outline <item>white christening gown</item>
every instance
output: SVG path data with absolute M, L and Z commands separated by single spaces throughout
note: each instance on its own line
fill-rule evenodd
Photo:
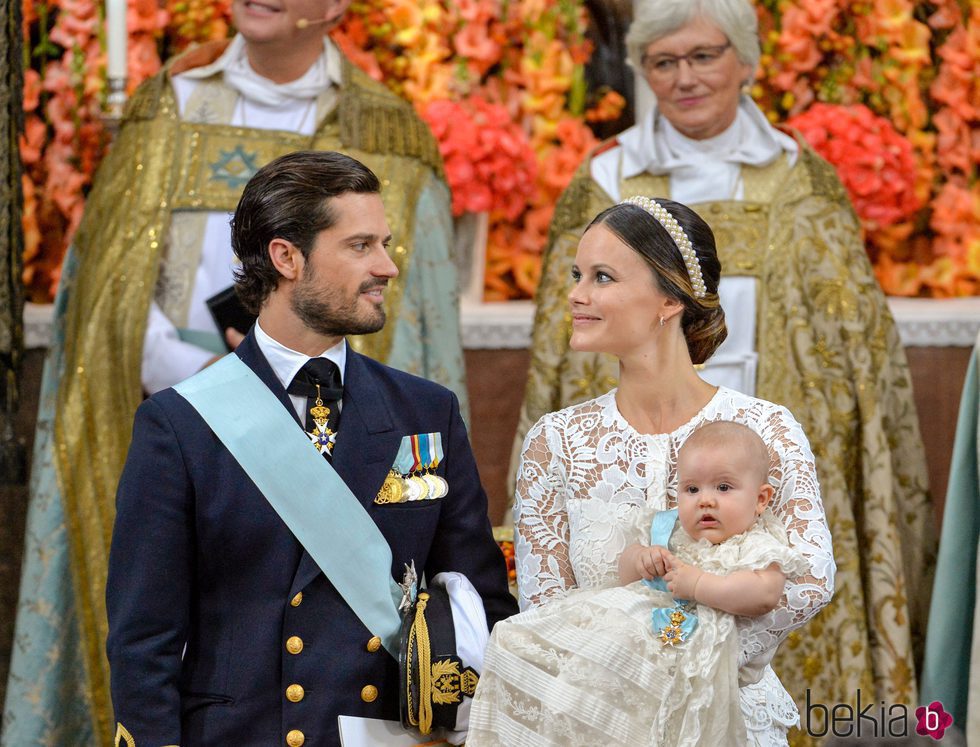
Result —
M 785 408 L 722 387 L 692 420 L 669 434 L 646 435 L 636 432 L 617 411 L 614 392 L 543 417 L 528 434 L 519 475 L 515 511 L 517 569 L 523 614 L 496 627 L 471 713 L 468 745 L 546 746 L 726 744 L 785 745 L 787 729 L 798 721 L 797 708 L 768 664 L 781 638 L 808 620 L 832 595 L 834 563 L 810 448 L 800 426 Z M 655 640 L 649 618 L 656 591 L 618 586 L 618 558 L 627 545 L 637 542 L 649 543 L 649 525 L 654 512 L 676 506 L 676 454 L 688 435 L 702 423 L 721 419 L 741 422 L 755 430 L 771 450 L 770 482 L 777 488 L 771 509 L 803 562 L 788 578 L 784 596 L 776 610 L 757 618 L 739 618 L 698 607 L 699 627 L 692 640 L 698 648 L 665 665 L 659 639 Z M 740 686 L 729 707 L 711 708 L 713 682 L 734 679 Z M 712 668 L 711 683 L 702 675 Z

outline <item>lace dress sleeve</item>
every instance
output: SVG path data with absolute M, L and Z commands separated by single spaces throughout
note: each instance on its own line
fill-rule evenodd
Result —
M 833 593 L 835 566 L 830 535 L 820 495 L 813 454 L 802 428 L 786 408 L 769 405 L 755 418 L 750 418 L 769 448 L 771 461 L 770 480 L 777 487 L 771 506 L 773 513 L 785 527 L 790 544 L 801 553 L 808 567 L 805 573 L 788 578 L 782 600 L 772 612 L 756 618 L 740 618 L 739 628 L 743 662 L 762 656 L 766 662 L 788 633 L 804 624 L 821 608 L 829 602 Z
M 517 478 L 514 508 L 515 558 L 521 610 L 539 606 L 554 598 L 561 597 L 576 584 L 569 553 L 569 532 L 566 505 L 569 463 L 562 444 L 561 412 L 545 415 L 529 432 L 524 443 Z

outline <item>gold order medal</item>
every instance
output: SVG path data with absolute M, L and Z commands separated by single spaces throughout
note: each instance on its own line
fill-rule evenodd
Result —
M 431 474 L 426 473 L 421 476 L 421 478 L 426 484 L 428 488 L 430 499 L 436 499 L 441 498 L 445 494 L 442 489 L 442 486 L 436 476 Z
M 412 475 L 409 479 L 420 487 L 421 491 L 421 496 L 416 500 L 426 500 L 429 496 L 429 487 L 423 478 L 417 475 Z
M 400 480 L 403 491 L 403 501 L 415 501 L 421 499 L 422 493 L 420 486 L 409 477 L 402 477 Z
M 391 469 L 386 477 L 381 489 L 376 499 L 376 503 L 395 503 L 402 502 L 404 498 L 404 491 L 401 477 Z

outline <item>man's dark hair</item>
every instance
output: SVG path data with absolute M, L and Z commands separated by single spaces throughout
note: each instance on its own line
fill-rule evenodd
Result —
M 268 254 L 268 246 L 273 239 L 279 238 L 291 242 L 308 258 L 318 233 L 331 227 L 337 220 L 330 199 L 347 193 L 380 193 L 380 183 L 376 175 L 360 162 L 343 154 L 329 151 L 298 151 L 278 158 L 260 169 L 247 183 L 231 223 L 231 245 L 242 266 L 235 272 L 236 290 L 245 307 L 257 314 L 269 294 L 277 287 L 280 277 Z

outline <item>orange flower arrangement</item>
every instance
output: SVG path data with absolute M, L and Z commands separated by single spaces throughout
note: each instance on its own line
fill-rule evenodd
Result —
M 358 0 L 334 38 L 347 55 L 364 70 L 413 102 L 439 139 L 453 196 L 454 211 L 489 211 L 485 300 L 533 297 L 540 275 L 540 266 L 554 204 L 588 150 L 597 143 L 585 122 L 617 118 L 626 101 L 617 94 L 606 94 L 587 112 L 583 70 L 591 52 L 583 34 L 586 22 L 582 3 L 562 0 Z
M 867 229 L 868 247 L 882 288 L 889 294 L 943 296 L 980 293 L 980 81 L 980 5 L 954 0 L 756 0 L 764 51 L 753 94 L 774 123 L 805 115 L 813 126 L 802 126 L 831 160 L 858 131 L 871 132 L 872 148 L 883 147 L 881 169 L 893 168 L 903 188 L 871 190 L 883 174 L 872 161 L 838 163 Z M 413 102 L 441 138 L 457 210 L 485 206 L 490 213 L 486 299 L 501 300 L 534 295 L 553 205 L 583 157 L 597 143 L 586 123 L 616 119 L 625 102 L 616 92 L 588 98 L 582 69 L 590 54 L 582 0 L 356 0 L 334 39 L 357 65 Z M 25 129 L 20 141 L 24 183 L 25 281 L 31 300 L 52 298 L 62 257 L 81 216 L 85 195 L 107 144 L 99 115 L 105 92 L 103 4 L 87 0 L 22 0 L 24 36 L 30 61 L 24 83 Z M 230 0 L 129 0 L 129 90 L 158 69 L 161 59 L 193 43 L 229 34 Z M 511 150 L 513 163 L 487 155 L 466 165 L 451 127 L 445 126 L 450 106 L 462 107 L 470 121 L 483 121 L 497 131 L 488 139 Z M 849 132 L 831 134 L 829 116 L 808 108 L 835 104 L 854 114 Z M 894 129 L 886 129 L 871 115 L 888 121 Z
M 980 294 L 980 143 L 975 134 L 980 126 L 980 84 L 975 73 L 980 65 L 980 5 L 952 0 L 917 1 L 913 0 L 757 0 L 763 48 L 759 77 L 752 93 L 774 122 L 811 122 L 815 127 L 800 129 L 838 169 L 867 228 L 868 250 L 885 293 L 896 295 L 950 296 Z M 877 179 L 875 170 L 853 159 L 843 161 L 833 148 L 845 148 L 846 139 L 832 148 L 823 136 L 834 123 L 819 107 L 829 104 L 841 106 L 853 114 L 859 104 L 888 121 L 896 136 L 873 135 L 867 149 L 887 148 L 879 154 L 884 161 L 894 161 L 905 195 L 900 205 L 889 181 L 881 191 L 857 194 L 856 175 L 865 174 L 869 188 Z M 899 167 L 893 147 L 903 152 Z M 850 116 L 839 124 L 856 124 Z
M 422 115 L 438 140 L 452 194 L 454 216 L 467 212 L 489 212 L 509 221 L 515 220 L 523 211 L 532 191 L 537 169 L 535 157 L 525 132 L 512 120 L 504 107 L 477 97 L 472 97 L 459 102 L 440 100 L 432 101 L 423 108 Z
M 101 118 L 105 94 L 104 5 L 90 0 L 50 0 L 41 3 L 24 0 L 23 29 L 32 65 L 25 73 L 23 104 L 26 126 L 19 142 L 24 200 L 22 219 L 25 240 L 23 279 L 28 300 L 45 301 L 52 299 L 60 276 L 61 261 L 83 214 L 85 195 L 108 142 Z M 156 44 L 168 17 L 153 0 L 130 0 L 128 19 L 130 38 L 128 53 L 130 91 L 161 66 Z
M 201 43 L 214 39 L 220 39 L 229 36 L 230 27 L 231 0 L 167 0 L 166 8 L 169 19 L 165 29 L 170 54 L 182 51 L 194 43 Z
M 863 104 L 847 107 L 828 104 L 814 104 L 802 114 L 788 120 L 785 126 L 799 130 L 819 154 L 834 165 L 864 226 L 872 232 L 910 218 L 922 205 L 915 192 L 916 171 L 911 144 L 899 134 L 888 120 L 875 115 Z

